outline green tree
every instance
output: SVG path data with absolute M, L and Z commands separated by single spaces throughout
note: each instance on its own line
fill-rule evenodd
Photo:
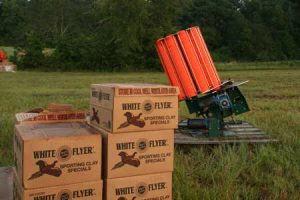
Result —
M 202 29 L 207 42 L 214 55 L 217 60 L 227 60 L 231 59 L 240 60 L 275 60 L 294 59 L 299 58 L 298 54 L 299 50 L 298 36 L 299 30 L 297 25 L 299 18 L 295 18 L 299 12 L 299 3 L 294 0 L 214 0 L 210 1 L 206 0 L 193 0 L 192 6 L 185 11 L 180 23 L 183 27 L 195 25 L 199 25 Z
M 2 45 L 13 45 L 21 43 L 25 39 L 21 28 L 26 22 L 24 21 L 23 14 L 22 5 L 23 7 L 23 1 L 17 0 L 0 0 L 0 32 L 1 38 L 0 36 L 0 41 Z
M 239 61 L 300 59 L 300 4 L 298 0 L 163 0 L 37 0 L 0 0 L 0 39 L 1 45 L 20 47 L 23 53 L 27 51 L 30 56 L 24 60 L 23 65 L 39 67 L 43 65 L 53 69 L 62 69 L 69 70 L 83 69 L 103 71 L 132 70 L 162 70 L 154 45 L 156 40 L 170 33 L 196 25 L 200 26 L 210 50 L 215 60 L 224 61 L 235 60 Z M 53 49 L 54 53 L 46 58 L 42 56 L 43 48 L 33 53 L 37 46 Z M 39 64 L 34 58 L 45 60 Z
M 95 36 L 100 52 L 101 61 L 102 69 L 117 70 L 126 70 L 161 69 L 161 67 L 158 61 L 154 46 L 155 40 L 167 33 L 175 30 L 175 20 L 183 2 L 179 0 L 167 0 L 162 2 L 155 0 L 151 1 L 137 0 L 105 0 L 100 3 L 100 8 L 103 12 L 101 16 L 101 24 L 97 27 Z
M 261 60 L 281 60 L 295 58 L 295 54 L 294 53 L 297 48 L 295 44 L 294 39 L 290 31 L 291 22 L 293 13 L 292 12 L 292 8 L 293 6 L 290 1 L 284 0 L 276 0 L 278 1 L 266 0 L 262 1 L 258 0 L 251 1 L 246 1 L 246 9 L 242 10 L 242 12 L 249 21 L 250 21 L 253 34 L 252 43 L 256 48 L 256 59 Z
M 43 68 L 45 69 L 46 65 L 45 67 L 46 62 L 45 57 L 43 53 L 44 45 L 41 41 L 41 39 L 39 35 L 34 32 L 33 32 L 26 34 L 26 40 L 24 45 L 22 49 L 21 48 L 22 54 L 23 55 L 19 55 L 15 54 L 13 61 L 22 69 L 34 69 Z
M 239 31 L 243 30 L 246 22 L 243 17 L 239 12 L 240 2 L 232 0 L 193 0 L 192 6 L 187 9 L 181 19 L 180 23 L 182 27 L 188 27 L 196 25 L 200 27 L 202 31 L 210 50 L 214 53 L 214 57 L 218 60 L 227 60 L 231 57 L 232 53 L 232 49 L 229 49 L 233 38 L 238 37 Z

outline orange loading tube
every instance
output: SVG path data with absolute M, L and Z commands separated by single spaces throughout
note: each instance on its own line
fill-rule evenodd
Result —
M 186 30 L 179 31 L 176 35 L 171 34 L 164 38 L 157 40 L 156 45 L 157 51 L 165 72 L 167 75 L 171 85 L 179 87 L 180 91 L 179 100 L 189 99 L 196 96 L 199 93 L 206 93 L 210 91 L 217 91 L 220 89 L 221 81 L 215 67 L 199 28 L 200 27 L 193 27 Z
M 177 37 L 184 55 L 185 56 L 187 65 L 189 66 L 190 72 L 194 80 L 198 92 L 205 93 L 209 91 L 210 90 L 210 86 L 207 81 L 207 78 L 203 69 L 197 56 L 196 52 L 194 48 L 191 40 L 187 31 L 183 30 L 177 33 Z
M 181 51 L 178 43 L 176 39 L 175 35 L 170 35 L 165 38 L 165 40 L 166 46 L 172 60 L 173 66 L 171 67 L 174 67 L 177 73 L 177 75 L 180 81 L 186 96 L 186 97 L 190 98 L 196 96 L 197 96 L 197 91 L 187 65 L 184 59 L 183 55 Z
M 205 73 L 210 89 L 216 91 L 220 89 L 221 81 L 219 76 L 217 72 L 209 52 L 199 27 L 193 27 L 186 30 L 188 31 L 188 32 L 192 41 L 193 45 L 199 60 L 201 64 L 201 67 Z
M 156 48 L 161 62 L 165 72 L 167 75 L 169 81 L 172 86 L 176 86 L 178 87 L 180 91 L 179 96 L 179 100 L 184 100 L 186 97 L 183 88 L 181 84 L 178 76 L 171 59 L 168 51 L 165 44 L 164 39 L 158 39 L 156 43 Z

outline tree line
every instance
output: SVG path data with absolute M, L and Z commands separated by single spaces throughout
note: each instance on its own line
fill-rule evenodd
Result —
M 166 35 L 195 25 L 200 26 L 215 61 L 269 61 L 295 59 L 300 59 L 300 0 L 294 0 L 146 0 L 0 0 L 0 46 L 14 46 L 17 50 L 13 59 L 21 68 L 28 69 L 67 70 L 119 71 L 146 70 L 160 70 L 161 68 L 154 46 L 155 40 Z

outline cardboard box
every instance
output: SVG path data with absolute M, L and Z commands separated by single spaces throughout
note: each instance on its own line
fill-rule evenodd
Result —
M 78 183 L 85 181 L 93 181 L 101 179 L 101 164 L 102 146 L 101 135 L 84 123 L 58 123 L 55 124 L 16 125 L 15 129 L 14 146 L 15 162 L 17 173 L 20 178 L 25 189 L 37 188 Z
M 172 200 L 172 174 L 170 171 L 169 173 L 151 174 L 152 175 L 136 176 L 123 178 L 109 179 L 105 180 L 104 193 L 104 199 L 109 200 L 151 200 Z
M 120 134 L 111 134 L 105 131 L 102 131 L 103 145 L 103 177 L 108 178 L 114 178 L 132 176 L 173 171 L 174 149 L 174 130 L 162 130 L 160 131 L 152 131 L 136 132 Z
M 82 200 L 102 200 L 103 192 L 102 194 L 103 188 L 103 184 L 102 180 L 95 181 L 91 182 L 86 182 L 75 184 L 66 185 L 34 189 L 24 189 L 17 176 L 14 172 L 13 191 L 14 200 L 72 200 L 77 200 L 75 199 Z
M 146 84 L 92 84 L 91 89 L 90 124 L 94 127 L 104 129 L 110 132 L 115 133 L 138 131 L 172 129 L 178 128 L 178 88 L 170 86 Z

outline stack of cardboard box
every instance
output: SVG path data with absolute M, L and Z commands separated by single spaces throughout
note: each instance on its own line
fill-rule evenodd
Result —
M 54 124 L 24 124 L 16 125 L 15 129 L 14 144 L 15 167 L 14 178 L 14 200 L 67 200 L 71 199 L 94 200 L 102 200 L 101 161 L 101 135 L 84 123 L 56 123 Z
M 102 136 L 103 140 L 103 168 L 104 190 L 104 198 L 110 200 L 157 199 L 172 199 L 172 177 L 174 154 L 174 130 L 178 124 L 178 88 L 169 86 L 145 84 L 93 84 L 91 87 L 91 108 L 90 125 L 98 129 Z

